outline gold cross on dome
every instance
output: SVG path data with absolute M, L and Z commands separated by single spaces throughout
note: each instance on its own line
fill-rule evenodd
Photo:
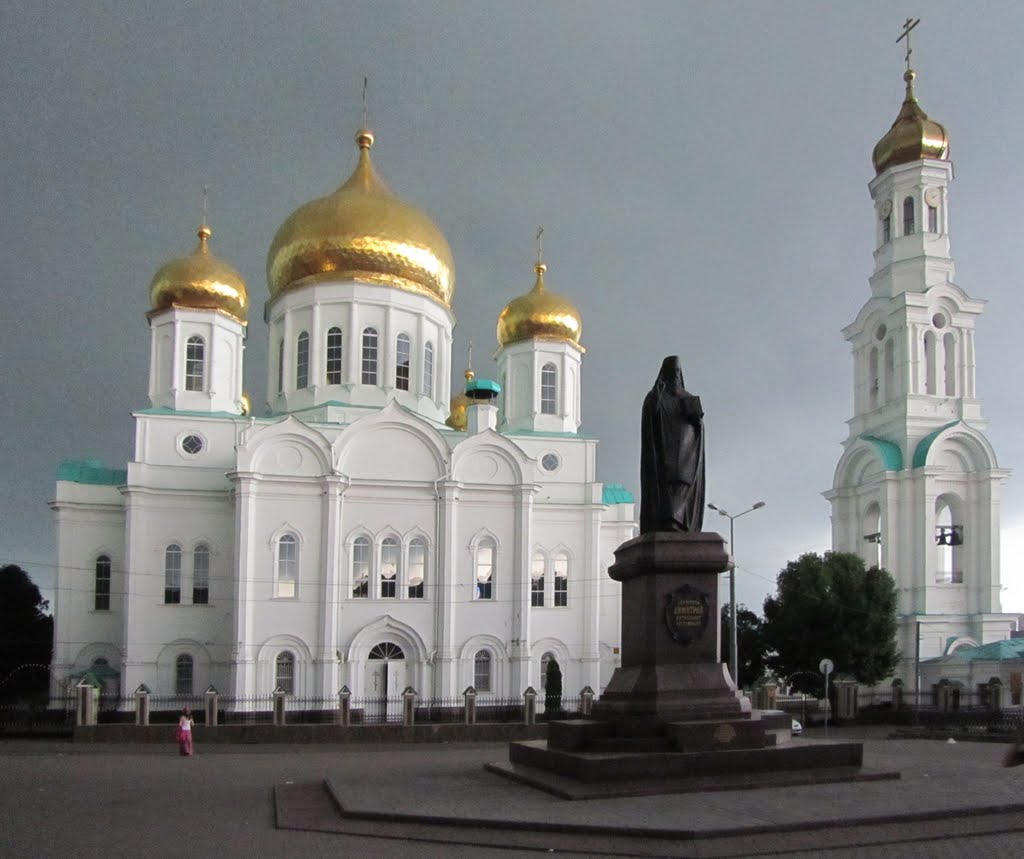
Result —
M 897 44 L 901 41 L 906 40 L 906 53 L 905 58 L 908 71 L 910 68 L 910 57 L 912 52 L 910 34 L 913 29 L 920 23 L 920 18 L 914 19 L 908 17 L 905 22 L 903 31 L 897 40 Z
M 538 249 L 537 250 L 537 262 L 542 263 L 543 247 L 543 240 L 542 238 L 544 230 L 543 226 L 539 226 L 536 236 Z

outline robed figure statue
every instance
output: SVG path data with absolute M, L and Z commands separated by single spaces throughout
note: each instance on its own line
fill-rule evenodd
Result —
M 641 446 L 641 492 L 640 533 L 666 531 L 701 532 L 705 502 L 705 469 L 703 413 L 699 397 L 686 392 L 678 356 L 665 357 L 655 385 L 645 398 L 642 413 Z

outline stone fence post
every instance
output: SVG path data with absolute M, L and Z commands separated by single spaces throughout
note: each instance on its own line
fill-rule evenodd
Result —
M 532 686 L 528 686 L 523 695 L 524 700 L 523 713 L 524 724 L 533 726 L 536 722 L 536 704 L 537 694 Z
M 286 724 L 285 705 L 286 692 L 278 685 L 273 692 L 273 724 L 276 726 L 283 726 Z
M 76 686 L 76 724 L 80 726 L 96 725 L 97 721 L 97 705 L 98 691 L 90 684 L 84 680 Z
M 219 693 L 212 684 L 205 692 L 205 724 L 209 727 L 217 727 L 219 718 Z
M 760 684 L 755 691 L 755 708 L 761 710 L 766 710 L 775 709 L 778 685 L 775 682 L 770 681 Z
M 474 687 L 471 685 L 464 690 L 464 723 L 467 725 L 476 725 L 476 703 L 477 693 Z
M 351 726 L 351 702 L 352 694 L 347 685 L 343 685 L 342 689 L 338 692 L 339 702 L 339 724 L 345 727 Z
M 892 707 L 897 710 L 904 708 L 904 685 L 902 680 L 898 678 L 893 681 L 891 687 L 892 691 L 891 695 Z
M 836 710 L 836 719 L 840 721 L 856 720 L 858 709 L 858 685 L 855 680 L 844 679 L 832 681 L 835 689 L 837 705 Z
M 412 727 L 415 722 L 415 710 L 417 694 L 411 686 L 407 686 L 402 694 L 403 702 L 403 727 Z
M 594 691 L 588 684 L 581 692 L 581 716 L 588 719 L 592 713 L 593 702 L 595 695 Z
M 140 684 L 134 693 L 135 701 L 135 724 L 138 726 L 144 726 L 149 725 L 149 702 L 150 690 L 144 684 Z

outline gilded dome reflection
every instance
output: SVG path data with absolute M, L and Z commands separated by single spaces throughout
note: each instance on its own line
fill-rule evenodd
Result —
M 873 151 L 872 158 L 876 173 L 880 173 L 889 167 L 924 159 L 944 160 L 948 158 L 949 143 L 946 129 L 939 123 L 930 119 L 919 105 L 913 90 L 914 72 L 908 69 L 904 76 L 906 84 L 906 94 L 899 113 L 891 128 L 876 145 Z
M 193 255 L 170 261 L 159 269 L 151 282 L 150 293 L 151 309 L 156 312 L 173 306 L 200 309 L 220 310 L 245 324 L 248 305 L 247 291 L 243 278 L 234 268 L 214 255 L 209 251 L 208 242 L 213 232 L 204 224 L 198 231 L 199 243 Z
M 582 327 L 580 315 L 574 304 L 567 299 L 547 290 L 544 283 L 545 263 L 538 262 L 535 266 L 536 284 L 530 292 L 513 300 L 502 311 L 497 322 L 497 338 L 500 345 L 504 346 L 530 339 L 564 340 L 572 343 L 582 350 L 580 342 Z

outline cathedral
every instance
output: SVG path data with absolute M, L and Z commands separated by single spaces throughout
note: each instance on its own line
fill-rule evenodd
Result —
M 874 178 L 869 185 L 875 225 L 874 271 L 869 280 L 871 295 L 843 333 L 851 345 L 854 362 L 854 410 L 831 490 L 825 494 L 831 505 L 833 548 L 860 554 L 868 565 L 880 565 L 893 573 L 898 589 L 898 678 L 913 686 L 919 661 L 1008 637 L 1017 617 L 1000 612 L 1000 491 L 1010 472 L 999 467 L 989 440 L 975 381 L 975 324 L 985 305 L 956 283 L 950 244 L 950 186 L 954 177 L 946 128 L 926 115 L 917 101 L 908 46 L 905 97 L 895 122 L 873 149 Z
M 481 697 L 520 696 L 529 685 L 541 690 L 546 663 L 558 661 L 566 693 L 603 688 L 619 659 L 620 593 L 606 572 L 616 547 L 636 533 L 632 496 L 620 486 L 597 481 L 597 441 L 581 435 L 582 318 L 573 304 L 546 287 L 546 266 L 538 257 L 533 288 L 511 301 L 497 316 L 497 380 L 478 379 L 467 369 L 465 388 L 452 396 L 455 270 L 448 242 L 428 216 L 391 193 L 371 162 L 372 132 L 358 131 L 356 169 L 340 189 L 295 209 L 275 234 L 267 258 L 268 415 L 254 416 L 241 386 L 250 297 L 239 272 L 214 255 L 205 218 L 195 251 L 158 269 L 150 289 L 149 407 L 134 412 L 134 453 L 125 470 L 86 460 L 63 462 L 58 473 L 55 510 L 58 548 L 52 692 L 55 697 L 85 671 L 109 679 L 107 691 L 128 695 L 143 684 L 155 694 L 197 695 L 212 686 L 227 697 L 267 696 L 277 688 L 295 696 L 328 699 L 347 686 L 356 698 L 393 698 L 410 686 L 424 697 L 453 697 L 472 685 Z

